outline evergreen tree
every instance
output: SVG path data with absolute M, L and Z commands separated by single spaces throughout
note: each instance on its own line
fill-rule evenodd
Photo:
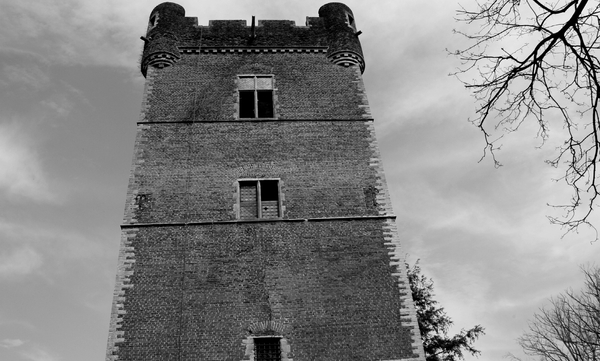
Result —
M 476 350 L 472 345 L 479 336 L 485 334 L 483 326 L 477 325 L 468 330 L 462 330 L 457 334 L 453 336 L 448 335 L 449 328 L 454 323 L 449 316 L 445 313 L 444 308 L 438 306 L 438 302 L 433 299 L 433 280 L 421 274 L 421 270 L 417 261 L 412 268 L 406 262 L 410 286 L 417 313 L 417 318 L 427 361 L 453 361 L 464 359 L 463 352 L 466 351 L 473 355 L 479 355 L 480 351 Z

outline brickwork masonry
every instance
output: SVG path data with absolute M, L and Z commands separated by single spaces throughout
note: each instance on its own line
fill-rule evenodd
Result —
M 218 360 L 255 361 L 255 339 L 262 336 L 280 339 L 281 361 L 344 360 L 421 361 L 425 359 L 399 238 L 362 75 L 364 62 L 352 11 L 340 2 L 323 5 L 317 18 L 308 18 L 306 27 L 296 27 L 292 21 L 265 21 L 251 27 L 241 21 L 213 21 L 207 26 L 198 26 L 196 18 L 186 17 L 184 8 L 174 3 L 161 3 L 150 14 L 141 68 L 146 79 L 125 206 L 106 361 Z M 244 179 L 277 179 L 279 183 L 279 219 L 240 220 L 238 182 Z M 240 75 L 271 76 L 273 116 L 269 118 L 240 118 Z
M 391 275 L 396 279 L 398 285 L 402 307 L 400 311 L 403 325 L 411 328 L 413 341 L 411 345 L 414 353 L 419 356 L 412 359 L 402 359 L 405 361 L 419 361 L 425 359 L 424 351 L 420 334 L 415 306 L 412 297 L 404 259 L 405 255 L 402 249 L 400 240 L 398 234 L 397 227 L 394 219 L 387 219 L 383 228 L 384 230 L 385 246 L 388 248 L 390 257 L 390 266 L 396 269 Z M 385 360 L 388 361 L 396 361 L 394 360 Z
M 398 285 L 402 307 L 400 311 L 403 325 L 411 328 L 412 338 L 412 344 L 413 352 L 419 357 L 411 359 L 402 359 L 406 361 L 419 361 L 425 359 L 424 352 L 417 320 L 417 316 L 415 306 L 412 297 L 404 260 L 405 255 L 402 249 L 401 243 L 398 234 L 395 217 L 391 217 L 385 220 L 385 224 L 383 228 L 385 242 L 390 258 L 390 266 L 396 270 L 391 274 L 396 280 Z M 374 125 L 372 121 L 366 122 L 370 135 L 370 147 L 373 154 L 369 164 L 370 166 L 375 168 L 377 173 L 376 188 L 376 201 L 380 215 L 390 215 L 394 214 L 391 202 L 379 149 Z M 397 361 L 395 360 L 384 360 L 387 361 Z
M 128 191 L 126 197 L 124 216 L 123 220 L 123 224 L 133 224 L 138 222 L 137 216 L 143 209 L 141 198 L 145 194 L 140 194 L 138 187 L 135 187 L 135 177 L 140 174 L 145 162 L 145 158 L 144 153 L 146 148 L 147 139 L 144 135 L 144 131 L 150 128 L 148 124 L 139 123 L 137 126 L 137 130 L 132 165 L 130 173 Z M 150 202 L 143 202 L 143 204 L 147 204 Z
M 118 357 L 117 353 L 119 348 L 119 344 L 125 341 L 125 332 L 121 330 L 122 326 L 123 316 L 125 312 L 124 306 L 126 290 L 134 286 L 130 282 L 133 271 L 135 260 L 134 248 L 132 246 L 132 241 L 139 229 L 133 228 L 122 230 L 120 250 L 118 258 L 118 266 L 113 299 L 109 329 L 109 336 L 107 344 L 107 348 L 106 361 L 117 361 Z
M 364 112 L 362 117 L 366 119 L 373 119 L 370 108 L 368 100 L 366 91 L 362 77 L 362 72 L 358 66 L 354 66 L 352 67 L 355 71 L 356 80 L 352 82 L 355 83 L 357 87 L 357 91 L 360 96 L 360 104 L 358 104 L 358 108 L 362 109 Z
M 147 74 L 143 94 L 142 103 L 140 115 L 139 122 L 143 122 L 147 121 L 147 114 L 150 108 L 150 103 L 148 102 L 149 94 L 151 94 L 154 84 L 154 76 L 157 70 L 153 67 L 149 67 Z
M 312 222 L 286 222 L 192 225 L 132 228 L 124 237 L 111 324 L 108 360 L 171 360 L 180 355 L 187 359 L 210 360 L 250 360 L 248 337 L 281 336 L 291 347 L 290 359 L 339 361 L 348 359 L 375 360 L 413 359 L 419 355 L 416 321 L 413 325 L 408 318 L 414 313 L 404 269 L 399 266 L 401 252 L 393 224 L 381 219 Z
M 378 209 L 380 215 L 389 215 L 394 214 L 386 181 L 385 174 L 382 162 L 375 130 L 374 123 L 371 121 L 366 121 L 366 125 L 370 134 L 369 145 L 372 155 L 369 161 L 369 166 L 375 169 L 377 175 L 375 191 L 376 191 L 375 199 Z

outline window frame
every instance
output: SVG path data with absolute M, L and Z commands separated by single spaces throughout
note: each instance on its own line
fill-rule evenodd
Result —
M 259 337 L 254 337 L 252 338 L 253 342 L 254 352 L 254 360 L 257 361 L 264 361 L 263 359 L 259 359 L 257 343 L 256 341 L 257 339 L 264 340 L 268 340 L 273 341 L 277 340 L 277 348 L 279 352 L 279 354 L 277 360 L 270 360 L 273 361 L 282 361 L 284 360 L 283 349 L 282 345 L 281 345 L 283 337 L 279 336 L 257 336 Z
M 346 24 L 355 31 L 357 30 L 354 16 L 348 12 L 346 12 Z
M 281 219 L 283 215 L 282 199 L 281 184 L 281 178 L 242 178 L 237 180 L 237 201 L 238 207 L 237 218 L 240 220 L 248 220 L 271 219 Z M 277 182 L 277 217 L 268 218 L 263 217 L 262 202 L 262 191 L 261 182 L 265 181 L 273 181 Z M 256 206 L 257 210 L 255 218 L 242 218 L 242 204 L 241 183 L 245 182 L 254 182 L 256 185 Z
M 273 74 L 237 74 L 238 88 L 238 119 L 250 120 L 259 119 L 276 119 L 275 108 L 275 87 L 274 83 L 275 79 Z M 241 95 L 243 92 L 248 93 L 253 92 L 253 109 L 254 117 L 242 117 L 242 97 Z M 259 99 L 258 92 L 266 93 L 270 93 L 270 109 L 271 117 L 263 117 L 259 116 Z M 268 89 L 260 89 L 258 86 L 258 78 L 267 78 L 271 79 L 271 87 Z M 253 78 L 253 89 L 241 89 L 240 84 L 243 78 Z
M 148 24 L 147 33 L 154 28 L 155 28 L 158 22 L 159 18 L 159 12 L 157 11 L 150 16 Z

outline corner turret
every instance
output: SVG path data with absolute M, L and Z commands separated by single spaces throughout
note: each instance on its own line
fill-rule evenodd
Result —
M 166 2 L 155 7 L 150 14 L 146 35 L 141 39 L 145 42 L 141 62 L 141 71 L 145 77 L 149 67 L 162 68 L 172 66 L 181 59 L 182 54 L 214 52 L 234 51 L 239 52 L 298 51 L 310 51 L 327 52 L 327 58 L 332 64 L 348 67 L 357 65 L 363 73 L 365 64 L 354 17 L 350 8 L 341 3 L 329 3 L 319 8 L 319 17 L 307 17 L 307 26 L 296 26 L 293 21 L 283 20 L 259 20 L 257 25 L 248 26 L 244 20 L 210 20 L 208 26 L 199 26 L 196 17 L 186 17 L 184 8 L 176 3 Z
M 319 10 L 319 17 L 324 18 L 325 26 L 328 36 L 328 42 L 329 48 L 327 58 L 335 64 L 346 66 L 353 65 L 358 65 L 364 73 L 365 64 L 361 46 L 358 37 L 361 32 L 357 30 L 354 16 L 350 8 L 344 4 L 335 2 L 323 5 Z
M 148 65 L 161 68 L 173 65 L 180 57 L 178 48 L 177 48 L 179 28 L 184 21 L 185 17 L 185 9 L 176 3 L 166 2 L 155 7 L 151 13 L 149 20 L 146 36 L 141 38 L 145 43 L 142 57 L 141 68 L 143 75 L 146 76 Z
M 176 3 L 166 2 L 155 7 L 152 11 L 149 19 L 149 23 L 147 32 L 147 36 L 150 36 L 153 32 L 162 30 L 163 31 L 176 31 L 176 29 L 172 29 L 185 17 L 185 9 Z

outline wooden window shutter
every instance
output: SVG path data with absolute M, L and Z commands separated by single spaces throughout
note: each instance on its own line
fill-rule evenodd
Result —
M 240 184 L 240 219 L 253 219 L 258 218 L 258 204 L 257 199 L 258 195 L 257 190 L 257 181 L 241 181 Z

